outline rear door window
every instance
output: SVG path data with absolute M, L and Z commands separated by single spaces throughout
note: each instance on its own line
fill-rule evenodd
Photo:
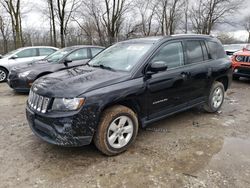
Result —
M 39 48 L 39 55 L 42 56 L 47 56 L 55 52 L 57 50 L 50 48 Z
M 198 63 L 203 61 L 203 53 L 200 41 L 198 40 L 194 40 L 192 41 L 188 41 L 186 42 L 187 56 L 187 63 L 189 64 Z

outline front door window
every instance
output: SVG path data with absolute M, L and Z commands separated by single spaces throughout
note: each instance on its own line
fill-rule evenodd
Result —
M 161 61 L 165 62 L 168 67 L 168 69 L 179 67 L 184 65 L 184 58 L 182 44 L 181 42 L 176 42 L 168 44 L 161 49 L 160 50 L 151 61 L 152 62 Z

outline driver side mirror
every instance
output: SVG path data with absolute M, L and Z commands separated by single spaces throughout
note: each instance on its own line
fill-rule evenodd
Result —
M 9 58 L 14 60 L 18 58 L 18 56 L 16 55 L 13 55 L 13 56 Z
M 63 62 L 66 67 L 68 67 L 68 63 L 71 63 L 72 61 L 72 59 L 67 57 L 66 57 Z
M 154 73 L 161 72 L 162 71 L 166 71 L 168 67 L 166 64 L 166 62 L 162 61 L 157 61 L 153 62 L 150 66 L 148 70 Z

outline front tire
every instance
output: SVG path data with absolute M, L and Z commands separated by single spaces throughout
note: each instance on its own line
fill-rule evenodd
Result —
M 5 82 L 7 80 L 8 72 L 6 69 L 0 67 L 0 83 L 3 82 Z
M 138 122 L 137 115 L 130 109 L 124 106 L 118 105 L 111 107 L 104 111 L 101 118 L 97 131 L 94 137 L 94 142 L 96 146 L 100 151 L 106 155 L 111 156 L 117 155 L 127 150 L 129 146 L 133 143 L 137 135 L 138 131 Z
M 210 113 L 213 113 L 219 111 L 223 103 L 225 94 L 225 90 L 224 86 L 221 82 L 215 81 L 210 90 L 210 93 L 207 99 L 207 101 L 205 105 L 204 106 L 204 110 Z

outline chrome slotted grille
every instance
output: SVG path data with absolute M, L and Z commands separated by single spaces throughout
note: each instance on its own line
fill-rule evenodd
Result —
M 243 62 L 249 63 L 250 61 L 250 56 L 244 56 L 243 59 L 242 63 Z
M 50 98 L 44 97 L 35 93 L 31 90 L 29 95 L 28 102 L 29 106 L 33 109 L 37 111 L 42 113 L 46 113 L 47 112 L 50 101 Z

